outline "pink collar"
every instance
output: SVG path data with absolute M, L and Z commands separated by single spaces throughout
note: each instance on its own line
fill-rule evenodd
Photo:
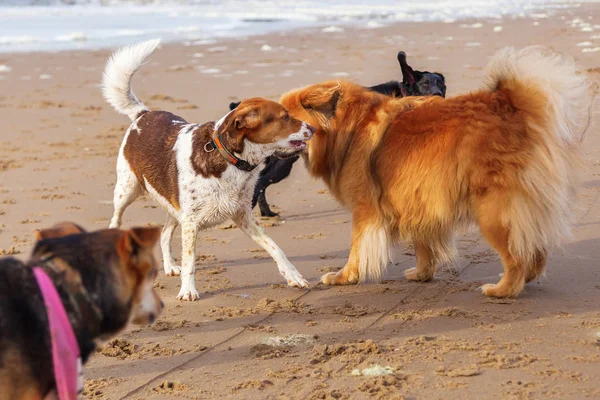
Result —
M 83 377 L 81 373 L 81 358 L 77 341 L 63 304 L 57 291 L 53 283 L 45 271 L 39 267 L 34 267 L 33 272 L 43 297 L 47 312 L 51 337 L 54 373 L 57 391 L 60 400 L 76 400 L 79 392 L 83 389 Z

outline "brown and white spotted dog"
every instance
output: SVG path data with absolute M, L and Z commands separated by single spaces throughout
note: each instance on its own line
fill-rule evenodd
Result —
M 134 73 L 157 48 L 159 41 L 154 40 L 119 49 L 109 60 L 104 71 L 103 86 L 104 97 L 117 111 L 130 117 L 133 121 L 126 133 L 117 159 L 117 181 L 114 194 L 114 214 L 109 227 L 120 227 L 123 212 L 141 193 L 146 192 L 167 211 L 167 219 L 162 232 L 161 241 L 165 275 L 181 275 L 182 283 L 177 299 L 193 301 L 199 298 L 194 280 L 196 235 L 198 230 L 209 228 L 230 219 L 273 257 L 281 274 L 290 286 L 308 288 L 308 283 L 289 261 L 283 252 L 264 232 L 254 219 L 251 210 L 252 195 L 259 171 L 255 168 L 269 155 L 289 156 L 301 152 L 306 146 L 305 141 L 312 137 L 315 128 L 290 116 L 285 108 L 278 103 L 260 98 L 246 100 L 216 123 L 212 121 L 204 124 L 190 124 L 180 117 L 165 111 L 150 111 L 136 98 L 131 89 L 131 79 Z M 175 265 L 170 246 L 173 233 L 178 224 L 182 224 L 182 267 Z

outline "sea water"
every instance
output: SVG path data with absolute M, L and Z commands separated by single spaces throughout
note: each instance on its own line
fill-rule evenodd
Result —
M 561 0 L 359 0 L 157 0 L 0 0 L 0 52 L 57 51 L 64 50 L 110 48 L 159 36 L 164 41 L 208 41 L 224 37 L 244 36 L 318 26 L 337 26 L 348 24 L 374 28 L 396 21 L 434 21 L 449 22 L 461 19 L 482 17 L 497 18 L 504 16 L 520 16 L 532 13 L 549 12 L 557 8 L 574 6 L 581 1 Z

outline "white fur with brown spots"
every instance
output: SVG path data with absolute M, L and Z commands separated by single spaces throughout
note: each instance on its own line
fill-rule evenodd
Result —
M 145 51 L 150 55 L 155 49 L 147 42 L 139 45 L 141 49 L 131 46 L 126 51 L 120 50 L 109 60 L 104 82 L 104 92 L 108 102 L 120 112 L 130 116 L 133 121 L 124 139 L 117 161 L 117 180 L 114 196 L 114 214 L 109 227 L 118 227 L 121 223 L 121 218 L 126 207 L 145 191 L 167 212 L 167 219 L 162 231 L 161 240 L 165 275 L 181 275 L 182 283 L 177 299 L 193 301 L 199 298 L 194 279 L 196 238 L 198 230 L 206 229 L 231 219 L 251 238 L 268 252 L 277 264 L 280 273 L 290 286 L 306 288 L 308 283 L 290 262 L 283 252 L 256 222 L 251 209 L 251 198 L 260 170 L 243 171 L 228 163 L 221 174 L 204 176 L 196 171 L 193 163 L 199 152 L 206 151 L 193 146 L 194 133 L 203 125 L 188 124 L 173 120 L 164 126 L 172 127 L 176 122 L 179 130 L 173 134 L 174 142 L 172 149 L 176 166 L 176 184 L 167 192 L 168 185 L 162 185 L 162 180 L 151 182 L 143 173 L 138 165 L 132 165 L 126 157 L 126 144 L 131 135 L 147 135 L 146 141 L 158 140 L 148 129 L 166 129 L 165 127 L 152 125 L 144 129 L 143 119 L 154 112 L 133 114 L 135 110 L 146 111 L 142 103 L 134 96 L 130 86 L 131 75 L 120 78 L 114 75 L 116 70 L 109 70 L 112 65 L 126 65 L 121 70 L 122 74 L 132 74 L 146 58 L 139 55 Z M 274 132 L 260 143 L 243 137 L 243 151 L 234 155 L 252 164 L 259 164 L 267 157 L 282 151 L 299 151 L 306 147 L 305 141 L 312 137 L 315 129 L 305 123 L 290 118 L 284 108 L 276 103 L 261 99 L 254 99 L 255 103 L 274 108 L 283 116 L 284 126 L 299 130 L 285 136 Z M 176 266 L 171 251 L 171 240 L 174 229 L 182 224 L 182 266 Z M 146 161 L 162 155 L 137 153 L 138 160 Z M 229 114 L 213 125 L 215 130 L 224 122 Z M 120 86 L 111 88 L 112 82 L 120 82 Z M 169 196 L 178 191 L 174 199 Z M 201 157 L 208 157 L 207 153 L 202 153 Z M 120 60 L 128 56 L 131 60 Z

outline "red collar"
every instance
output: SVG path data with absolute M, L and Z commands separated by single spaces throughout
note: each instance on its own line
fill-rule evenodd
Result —
M 255 164 L 251 164 L 247 161 L 241 159 L 236 156 L 225 147 L 219 135 L 215 130 L 212 140 L 204 146 L 205 151 L 210 152 L 217 149 L 223 158 L 231 164 L 237 168 L 243 171 L 249 172 L 255 169 L 259 165 Z

